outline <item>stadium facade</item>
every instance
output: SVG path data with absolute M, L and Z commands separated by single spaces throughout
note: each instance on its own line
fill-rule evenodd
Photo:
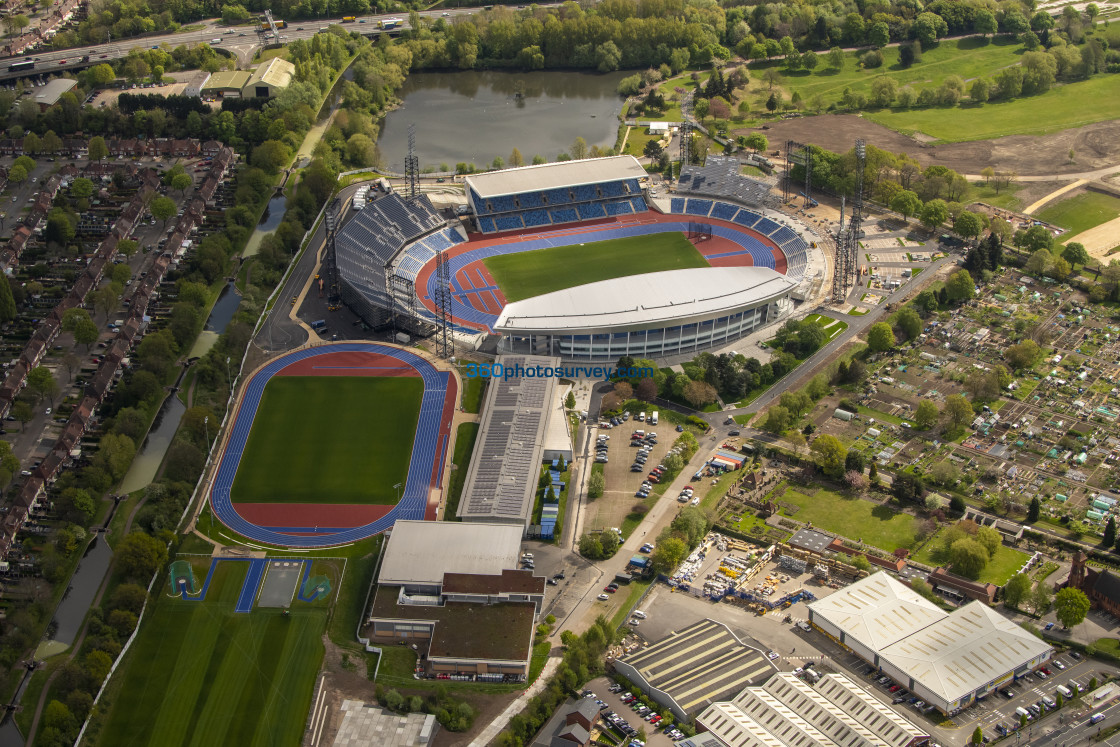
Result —
M 388 325 L 426 335 L 438 328 L 436 257 L 443 251 L 450 267 L 452 325 L 462 344 L 478 348 L 488 334 L 498 335 L 497 353 L 557 356 L 569 360 L 605 361 L 628 355 L 656 358 L 691 353 L 731 342 L 775 321 L 790 309 L 808 274 L 812 238 L 802 226 L 762 207 L 768 187 L 735 174 L 727 164 L 690 170 L 681 197 L 654 201 L 646 194 L 647 174 L 633 156 L 620 156 L 524 167 L 468 176 L 464 186 L 473 217 L 461 221 L 444 218 L 424 195 L 412 200 L 391 192 L 368 202 L 343 224 L 336 237 L 336 258 L 343 300 L 371 327 Z M 668 231 L 692 232 L 699 227 L 724 248 L 704 254 L 714 267 L 643 274 L 602 281 L 505 304 L 496 285 L 486 283 L 480 260 L 498 254 Z

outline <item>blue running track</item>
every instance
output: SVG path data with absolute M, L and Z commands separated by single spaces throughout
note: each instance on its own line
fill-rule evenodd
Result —
M 372 343 L 336 343 L 292 352 L 270 362 L 253 376 L 245 388 L 210 491 L 211 508 L 220 521 L 233 531 L 256 542 L 289 547 L 329 547 L 358 541 L 389 529 L 399 519 L 423 520 L 432 479 L 445 442 L 440 433 L 448 384 L 448 374 L 437 370 L 427 360 L 408 351 Z M 265 387 L 272 376 L 294 363 L 321 355 L 339 352 L 364 352 L 396 358 L 403 365 L 416 370 L 422 377 L 424 389 L 407 478 L 399 503 L 378 520 L 362 526 L 335 530 L 318 527 L 283 527 L 289 530 L 316 534 L 312 536 L 297 536 L 249 522 L 237 513 L 231 500 L 231 490 Z

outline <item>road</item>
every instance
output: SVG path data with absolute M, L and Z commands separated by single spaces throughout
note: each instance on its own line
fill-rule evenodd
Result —
M 100 62 L 126 57 L 130 50 L 155 48 L 166 44 L 173 48 L 182 45 L 193 45 L 221 40 L 212 44 L 215 48 L 225 49 L 239 57 L 252 57 L 245 52 L 267 45 L 268 40 L 252 26 L 224 26 L 219 19 L 207 19 L 188 26 L 194 30 L 173 33 L 113 40 L 109 38 L 106 43 L 60 50 L 45 51 L 0 59 L 0 81 L 58 71 L 84 68 Z M 288 42 L 298 39 L 309 39 L 322 28 L 336 24 L 342 24 L 342 17 L 325 19 L 311 19 L 290 23 L 286 29 L 281 30 L 281 41 Z M 379 35 L 378 21 L 388 18 L 399 18 L 403 20 L 401 29 L 409 29 L 408 13 L 359 16 L 355 22 L 345 24 L 343 28 L 370 36 Z M 421 16 L 432 18 L 465 16 L 478 12 L 480 8 L 456 9 L 420 12 Z M 26 60 L 29 55 L 36 63 L 33 70 L 11 72 L 8 68 L 13 63 Z M 87 55 L 91 58 L 86 62 L 81 61 Z M 555 4 L 538 7 L 559 7 Z

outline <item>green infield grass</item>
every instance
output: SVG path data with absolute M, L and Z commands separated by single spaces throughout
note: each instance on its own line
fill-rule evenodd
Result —
M 1069 229 L 1069 234 L 1063 237 L 1063 241 L 1070 241 L 1077 234 L 1114 219 L 1120 216 L 1120 199 L 1101 193 L 1087 191 L 1077 195 L 1048 206 L 1037 214 L 1038 219 Z
M 566 246 L 497 256 L 485 259 L 484 263 L 509 302 L 513 302 L 580 285 L 637 274 L 681 269 L 709 267 L 708 263 L 681 232 L 663 233 Z
M 231 745 L 268 747 L 300 744 L 324 648 L 322 641 L 328 612 L 327 607 L 295 603 L 286 617 L 280 609 L 259 609 L 247 614 L 233 612 L 249 565 L 242 562 L 220 562 L 204 601 L 186 601 L 166 595 L 166 583 L 154 602 L 113 686 L 108 713 L 98 744 L 171 747 L 194 745 Z
M 1120 118 L 1120 76 L 1102 75 L 1088 80 L 1055 86 L 1047 93 L 979 106 L 938 107 L 928 109 L 886 110 L 864 113 L 865 118 L 905 134 L 919 132 L 944 142 L 970 141 L 997 138 L 1012 135 L 1043 135 L 1110 119 Z M 1046 112 L 1046 116 L 1039 116 L 1039 112 Z
M 397 503 L 397 492 L 393 486 L 406 480 L 423 392 L 421 377 L 289 377 L 273 377 L 266 386 L 231 490 L 234 503 L 357 503 L 391 505 Z

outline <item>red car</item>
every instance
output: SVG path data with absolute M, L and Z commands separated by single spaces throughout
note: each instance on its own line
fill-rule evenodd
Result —
M 612 593 L 612 594 L 616 592 L 617 588 L 609 586 L 603 588 L 604 592 Z
M 893 693 L 898 691 L 900 689 L 900 685 L 897 685 L 897 684 L 892 686 L 889 690 L 889 692 Z

